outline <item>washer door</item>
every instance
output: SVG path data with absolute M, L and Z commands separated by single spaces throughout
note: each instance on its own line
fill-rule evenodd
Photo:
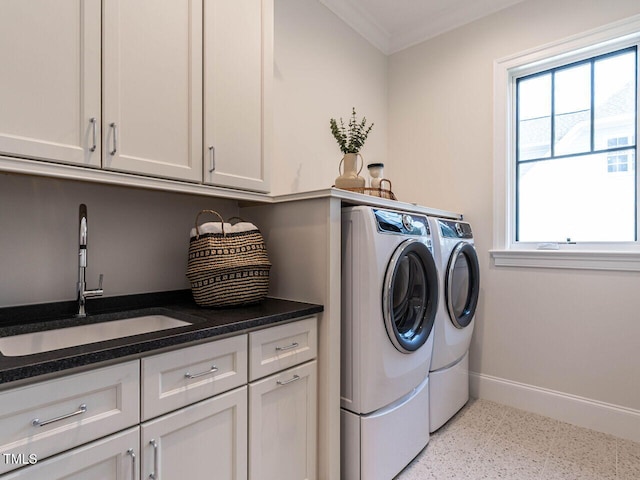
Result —
M 437 309 L 438 293 L 438 282 L 436 266 L 429 248 L 422 242 L 415 239 L 409 239 L 398 246 L 391 258 L 386 273 L 382 292 L 383 316 L 387 333 L 394 346 L 402 353 L 411 353 L 421 347 L 427 340 L 432 330 Z
M 472 244 L 465 242 L 459 242 L 452 252 L 448 264 L 445 285 L 445 296 L 447 309 L 452 323 L 458 328 L 464 328 L 470 324 L 476 311 L 479 293 L 479 266 L 476 251 Z

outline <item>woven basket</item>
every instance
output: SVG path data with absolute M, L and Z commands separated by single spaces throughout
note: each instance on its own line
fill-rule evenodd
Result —
M 387 179 L 381 179 L 381 187 L 379 188 L 362 187 L 346 188 L 341 188 L 341 189 L 354 192 L 387 199 L 393 200 L 397 200 L 396 196 L 391 189 L 391 182 Z M 382 188 L 382 182 L 388 183 L 389 187 L 388 189 Z
M 190 238 L 187 273 L 194 299 L 199 306 L 208 307 L 221 307 L 248 304 L 258 302 L 265 298 L 268 292 L 270 265 L 263 237 L 256 226 L 249 223 L 247 231 L 234 231 L 234 226 L 225 222 L 218 213 L 212 210 L 201 210 L 196 217 L 195 232 Z M 202 213 L 210 213 L 218 216 L 221 221 L 198 226 L 198 219 Z M 207 230 L 220 230 L 220 233 L 206 233 Z

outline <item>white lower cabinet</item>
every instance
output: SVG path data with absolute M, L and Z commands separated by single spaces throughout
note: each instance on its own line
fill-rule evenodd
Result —
M 0 479 L 5 480 L 137 480 L 141 479 L 162 480 L 310 480 L 316 479 L 317 318 L 309 317 L 299 321 L 183 348 L 136 360 L 58 378 L 0 392 Z
M 198 403 L 142 424 L 142 478 L 203 480 L 215 478 L 217 480 L 239 480 L 247 478 L 247 386 L 243 387 Z
M 0 392 L 0 474 L 29 464 L 29 459 L 37 457 L 38 463 L 48 457 L 139 424 L 140 387 L 139 361 L 135 360 L 116 365 L 92 370 Z
M 249 403 L 250 407 L 249 420 L 249 479 L 254 480 L 311 480 L 316 478 L 316 377 L 316 360 L 271 376 L 249 384 Z
M 139 428 L 136 427 L 125 431 L 71 450 L 67 452 L 16 471 L 4 476 L 2 480 L 15 480 L 19 479 L 42 480 L 139 480 L 138 460 Z M 34 462 L 36 457 L 25 460 Z

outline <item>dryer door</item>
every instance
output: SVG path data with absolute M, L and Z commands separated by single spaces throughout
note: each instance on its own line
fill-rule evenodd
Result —
M 464 328 L 470 324 L 474 316 L 477 305 L 479 293 L 479 266 L 476 251 L 472 244 L 465 242 L 459 242 L 453 250 L 449 259 L 445 280 L 445 294 L 446 306 L 452 323 L 458 328 Z
M 382 295 L 383 316 L 387 333 L 392 343 L 400 352 L 407 353 L 414 352 L 426 342 L 432 330 L 437 309 L 438 293 L 438 282 L 436 266 L 431 253 L 426 244 L 416 239 L 409 239 L 398 246 L 391 258 L 386 272 Z

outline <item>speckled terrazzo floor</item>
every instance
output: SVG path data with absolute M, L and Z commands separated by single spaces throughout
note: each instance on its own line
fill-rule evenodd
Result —
M 454 418 L 432 435 L 426 448 L 394 480 L 439 480 L 458 479 L 462 480 L 497 479 L 532 480 L 640 480 L 640 444 L 591 430 L 578 427 L 552 419 L 484 400 L 472 399 Z

